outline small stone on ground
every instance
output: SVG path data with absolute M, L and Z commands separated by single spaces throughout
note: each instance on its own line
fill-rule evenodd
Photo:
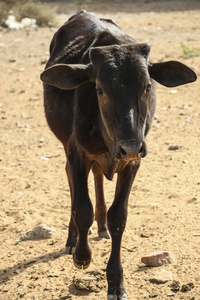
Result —
M 57 230 L 53 227 L 49 225 L 45 224 L 41 224 L 32 229 L 33 230 L 28 231 L 25 233 L 20 237 L 20 241 L 30 240 L 34 240 L 47 239 L 51 238 L 53 234 L 57 232 Z
M 163 269 L 159 270 L 150 276 L 149 281 L 155 283 L 163 283 L 173 280 L 173 277 L 172 272 L 168 271 L 164 270 L 166 269 Z
M 152 267 L 156 267 L 161 266 L 167 264 L 174 263 L 175 261 L 174 255 L 170 252 L 166 251 L 154 251 L 156 252 L 152 252 L 142 257 L 141 260 L 146 266 Z

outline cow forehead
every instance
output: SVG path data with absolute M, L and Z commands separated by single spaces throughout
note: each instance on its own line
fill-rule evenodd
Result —
M 148 58 L 143 55 L 140 50 L 138 44 L 134 45 L 116 45 L 105 47 L 99 47 L 95 49 L 91 56 L 92 64 L 96 67 L 97 75 L 98 79 L 102 82 L 117 79 L 117 77 L 120 81 L 135 80 L 147 79 L 148 75 Z
M 123 62 L 128 60 L 129 61 L 141 60 L 146 59 L 144 60 L 148 61 L 150 49 L 150 46 L 148 47 L 149 44 L 124 44 L 120 45 L 116 45 L 106 46 L 96 47 L 92 48 L 90 53 L 92 62 L 94 62 L 94 64 L 97 64 L 103 60 L 109 61 L 110 60 L 115 60 L 122 63 Z
M 134 92 L 134 94 L 141 94 L 149 81 L 150 77 L 148 71 L 147 63 L 142 59 L 133 59 L 129 57 L 125 60 L 119 60 L 114 57 L 112 59 L 103 62 L 99 68 L 96 76 L 98 80 L 103 86 L 104 88 L 108 88 L 111 93 L 113 89 L 118 93 L 125 93 L 125 94 Z

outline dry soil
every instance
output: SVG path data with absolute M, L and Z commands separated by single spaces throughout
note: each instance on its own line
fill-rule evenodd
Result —
M 39 77 L 47 58 L 50 41 L 55 31 L 76 10 L 75 5 L 55 3 L 60 13 L 56 16 L 57 22 L 56 28 L 39 28 L 30 30 L 12 31 L 0 31 L 0 74 L 1 82 L 0 105 L 0 165 L 1 169 L 0 176 L 1 187 L 0 200 L 0 299 L 12 300 L 17 299 L 85 299 L 89 300 L 106 299 L 106 284 L 105 271 L 110 251 L 110 240 L 98 239 L 95 222 L 93 226 L 94 233 L 90 236 L 90 242 L 93 252 L 93 260 L 87 271 L 79 271 L 73 265 L 71 256 L 64 255 L 64 247 L 67 236 L 70 213 L 70 194 L 65 172 L 65 158 L 62 146 L 49 130 L 43 113 L 42 86 Z M 171 89 L 157 85 L 157 110 L 155 119 L 147 140 L 149 151 L 148 156 L 144 159 L 130 194 L 128 221 L 124 235 L 121 254 L 124 271 L 124 278 L 129 300 L 156 298 L 160 300 L 167 299 L 200 299 L 200 129 L 200 83 L 199 79 L 194 83 Z M 102 3 L 86 7 L 98 16 L 112 18 L 128 34 L 141 42 L 148 41 L 151 45 L 151 56 L 154 61 L 178 60 L 186 64 L 200 75 L 200 56 L 193 56 L 200 47 L 200 1 L 159 1 L 142 3 L 134 3 L 114 4 Z M 179 282 L 181 287 L 192 282 L 188 291 L 179 290 L 174 295 L 171 289 L 171 282 L 156 284 L 148 281 L 156 269 L 145 267 L 141 262 L 141 256 L 156 250 L 172 251 L 177 261 L 170 265 L 158 268 L 172 272 L 173 279 Z M 47 224 L 55 227 L 57 232 L 50 240 L 20 242 L 17 241 L 24 232 L 39 224 Z M 113 200 L 116 176 L 112 182 L 105 181 L 106 200 L 109 208 Z M 84 284 L 84 276 L 88 276 L 84 287 L 90 291 L 77 290 L 77 283 L 82 276 L 82 289 Z M 89 185 L 91 197 L 94 204 L 94 193 L 93 176 L 89 177 Z M 187 47 L 191 50 L 189 55 L 184 55 L 182 47 Z M 175 145 L 183 146 L 173 152 L 168 148 Z

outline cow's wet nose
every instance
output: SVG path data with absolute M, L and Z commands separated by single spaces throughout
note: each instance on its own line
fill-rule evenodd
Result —
M 144 158 L 148 153 L 148 149 L 146 143 L 147 142 L 143 142 L 141 147 L 139 153 L 138 153 L 140 157 Z
M 148 152 L 147 147 L 145 142 L 138 143 L 134 142 L 122 142 L 118 144 L 117 158 L 127 160 L 132 160 L 142 157 L 142 158 L 146 156 Z

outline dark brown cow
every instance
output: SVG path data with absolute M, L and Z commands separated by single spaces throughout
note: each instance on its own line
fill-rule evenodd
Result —
M 173 87 L 195 81 L 197 76 L 190 68 L 176 61 L 171 61 L 153 64 L 149 58 L 150 47 L 148 43 L 139 44 L 130 37 L 124 34 L 112 20 L 98 18 L 85 11 L 81 11 L 69 19 L 55 34 L 50 45 L 50 57 L 45 70 L 40 76 L 44 84 L 44 98 L 46 118 L 51 129 L 64 146 L 67 158 L 66 170 L 70 186 L 72 207 L 68 238 L 66 245 L 67 253 L 71 253 L 75 247 L 73 258 L 75 266 L 79 268 L 87 268 L 91 260 L 91 250 L 88 243 L 88 231 L 94 220 L 94 214 L 88 191 L 87 179 L 90 169 L 94 173 L 96 196 L 96 203 L 95 218 L 98 224 L 98 232 L 100 237 L 108 237 L 107 224 L 112 240 L 112 246 L 111 253 L 107 268 L 108 292 L 108 299 L 127 299 L 123 281 L 123 271 L 120 259 L 120 250 L 122 235 L 126 224 L 128 200 L 130 190 L 140 164 L 141 159 L 147 155 L 147 147 L 145 138 L 150 128 L 156 105 L 156 81 L 167 87 Z M 118 176 L 114 201 L 107 213 L 103 190 L 103 175 L 111 181 L 116 172 Z

